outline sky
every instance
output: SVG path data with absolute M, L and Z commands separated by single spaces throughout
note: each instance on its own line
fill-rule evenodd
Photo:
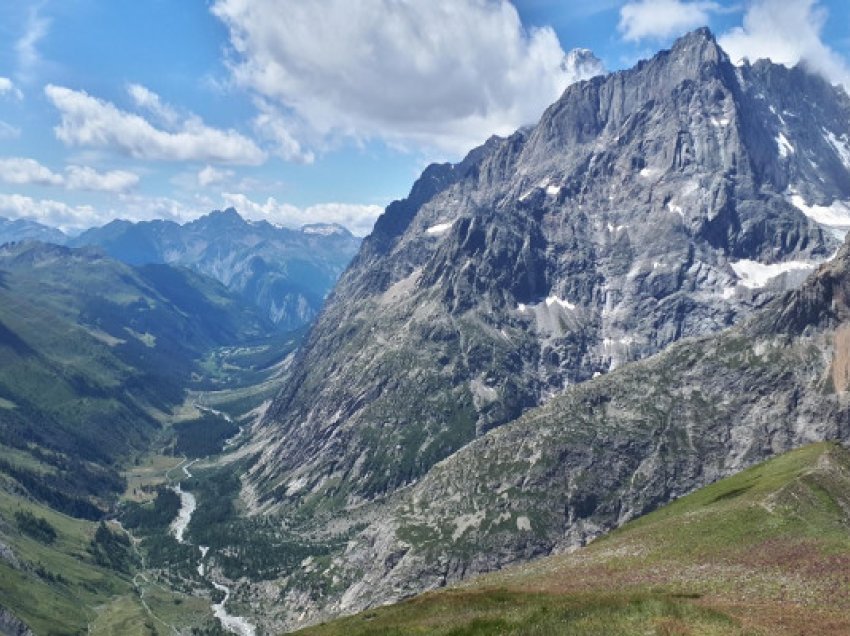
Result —
M 833 82 L 850 87 L 850 2 L 843 0 L 310 0 L 0 0 L 0 217 L 32 219 L 73 233 L 118 218 L 187 220 L 233 205 L 244 217 L 294 228 L 312 222 L 339 223 L 364 236 L 387 203 L 404 196 L 427 163 L 458 160 L 493 134 L 504 135 L 535 121 L 569 84 L 589 74 L 562 64 L 566 53 L 575 48 L 589 48 L 609 71 L 625 68 L 671 44 L 675 38 L 699 26 L 710 26 L 733 60 L 767 58 L 791 66 L 801 61 Z

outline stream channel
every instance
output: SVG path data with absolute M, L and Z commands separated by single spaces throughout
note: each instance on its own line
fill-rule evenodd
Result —
M 256 627 L 245 618 L 229 614 L 226 608 L 231 592 L 230 588 L 212 579 L 206 574 L 207 580 L 218 590 L 224 593 L 224 597 L 220 602 L 211 605 L 215 617 L 219 619 L 224 629 L 240 636 L 256 636 Z M 180 496 L 181 506 L 177 516 L 170 526 L 170 531 L 179 543 L 187 545 L 190 543 L 185 539 L 185 533 L 197 505 L 195 496 L 190 492 L 184 491 L 179 482 L 171 488 Z M 197 546 L 201 554 L 197 568 L 199 575 L 205 577 L 205 567 L 204 560 L 209 549 L 207 546 Z M 185 460 L 180 466 L 186 478 L 192 478 L 190 467 L 198 460 Z

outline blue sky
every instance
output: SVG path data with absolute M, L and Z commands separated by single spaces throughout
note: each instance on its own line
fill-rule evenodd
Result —
M 405 195 L 419 172 L 430 161 L 456 160 L 491 134 L 503 134 L 534 121 L 568 84 L 598 68 L 563 69 L 563 55 L 575 47 L 590 48 L 608 70 L 618 70 L 650 55 L 690 29 L 708 24 L 734 59 L 766 57 L 791 65 L 802 59 L 836 83 L 849 83 L 850 5 L 846 0 L 514 0 L 136 0 L 0 0 L 0 216 L 32 218 L 73 232 L 114 218 L 187 220 L 232 204 L 245 216 L 291 226 L 317 221 L 338 222 L 363 235 L 388 201 Z

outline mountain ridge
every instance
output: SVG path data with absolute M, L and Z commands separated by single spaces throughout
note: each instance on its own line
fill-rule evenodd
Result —
M 288 382 L 256 434 L 269 445 L 251 478 L 270 506 L 302 500 L 285 494 L 289 483 L 306 482 L 307 499 L 322 496 L 327 483 L 337 499 L 354 505 L 413 482 L 434 464 L 484 432 L 551 398 L 564 388 L 660 350 L 681 338 L 713 332 L 733 324 L 785 288 L 793 287 L 839 246 L 835 227 L 823 225 L 791 202 L 791 188 L 813 207 L 837 195 L 850 201 L 850 165 L 822 131 L 850 140 L 850 98 L 819 77 L 769 64 L 735 68 L 706 29 L 680 38 L 673 47 L 631 69 L 572 84 L 532 129 L 524 129 L 505 139 L 493 138 L 458 163 L 428 166 L 405 200 L 391 203 L 340 280 L 308 338 Z M 782 112 L 803 109 L 804 96 L 775 105 L 778 80 L 811 83 L 825 103 L 812 106 L 809 124 Z M 812 180 L 816 152 L 830 158 L 833 169 Z M 756 112 L 779 113 L 766 119 L 744 115 L 763 101 Z M 782 155 L 781 134 L 797 148 Z
M 168 220 L 133 223 L 128 221 L 116 220 L 100 228 L 91 229 L 67 241 L 71 246 L 98 245 L 113 257 L 131 264 L 164 263 L 188 267 L 218 280 L 254 303 L 283 330 L 299 328 L 310 322 L 322 306 L 325 296 L 359 245 L 359 240 L 342 226 L 331 224 L 307 224 L 298 231 L 275 226 L 265 221 L 247 221 L 233 208 L 215 211 L 182 225 Z

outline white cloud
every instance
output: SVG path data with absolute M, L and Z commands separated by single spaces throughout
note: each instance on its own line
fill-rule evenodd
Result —
M 197 182 L 201 187 L 205 187 L 221 183 L 234 176 L 234 172 L 230 170 L 220 170 L 208 165 L 199 171 L 197 175 Z
M 65 183 L 66 187 L 71 190 L 83 190 L 113 192 L 126 192 L 139 183 L 139 176 L 132 172 L 121 170 L 114 170 L 102 173 L 88 167 L 71 165 L 67 167 Z
M 265 100 L 258 100 L 257 105 L 261 112 L 257 115 L 253 121 L 254 128 L 257 134 L 273 144 L 276 154 L 285 160 L 308 164 L 313 163 L 315 157 L 312 152 L 304 150 L 291 131 L 295 126 L 294 122 L 286 120 L 282 114 Z
M 525 29 L 514 6 L 506 0 L 374 0 L 365 3 L 348 0 L 215 0 L 211 11 L 227 25 L 234 54 L 231 68 L 236 82 L 257 92 L 320 134 L 382 139 L 402 143 L 410 141 L 455 152 L 467 150 L 492 134 L 508 134 L 523 124 L 533 123 L 576 77 L 562 65 L 565 53 L 551 27 Z
M 348 228 L 354 235 L 363 236 L 370 232 L 375 221 L 384 209 L 377 205 L 364 205 L 340 203 L 329 203 L 313 205 L 305 208 L 279 202 L 271 196 L 264 202 L 255 202 L 242 193 L 222 193 L 226 207 L 234 207 L 246 218 L 254 220 L 265 220 L 276 225 L 297 228 L 310 223 L 336 223 Z
M 175 126 L 179 120 L 179 115 L 173 108 L 163 103 L 159 95 L 139 84 L 130 84 L 127 88 L 128 93 L 136 106 L 152 113 L 164 123 L 169 126 Z
M 63 187 L 69 190 L 83 190 L 113 192 L 123 192 L 135 186 L 140 180 L 137 174 L 127 171 L 117 170 L 101 173 L 89 167 L 72 165 L 67 167 L 64 175 L 53 171 L 33 159 L 16 157 L 0 158 L 0 181 L 11 184 L 20 185 L 37 185 Z
M 10 184 L 22 185 L 29 184 L 60 186 L 64 184 L 63 176 L 52 171 L 33 159 L 14 157 L 0 158 L 0 180 Z
M 99 215 L 93 207 L 88 205 L 72 206 L 60 201 L 45 199 L 38 200 L 33 198 L 17 194 L 0 194 L 0 215 L 13 219 L 24 218 L 35 220 L 46 225 L 59 228 L 65 231 L 84 228 L 99 223 L 105 223 L 112 219 L 109 215 Z
M 184 222 L 209 211 L 212 207 L 207 205 L 202 212 L 182 202 L 165 197 L 149 197 L 133 194 L 117 194 L 116 208 L 108 206 L 96 206 L 87 204 L 75 205 L 51 199 L 38 199 L 19 194 L 0 194 L 0 216 L 11 218 L 25 218 L 35 220 L 49 226 L 56 227 L 66 232 L 74 232 L 96 226 L 100 226 L 119 218 L 136 222 L 157 219 L 168 219 L 180 222 Z
M 636 0 L 621 7 L 618 28 L 626 41 L 637 41 L 647 38 L 656 38 L 661 39 L 679 35 L 693 28 L 708 25 L 711 13 L 724 10 L 718 3 L 703 1 L 665 0 Z
M 15 97 L 20 100 L 24 97 L 22 93 L 9 78 L 0 76 L 0 97 L 7 94 Z
M 820 37 L 828 16 L 827 10 L 815 0 L 755 0 L 749 6 L 744 17 L 742 26 L 734 28 L 719 39 L 720 43 L 734 61 L 745 57 L 754 61 L 761 58 L 768 58 L 777 63 L 793 66 L 801 60 L 833 82 L 842 84 L 850 89 L 850 67 L 845 59 L 825 44 Z
M 22 77 L 26 80 L 31 80 L 33 74 L 41 63 L 41 56 L 38 50 L 38 44 L 47 34 L 51 22 L 39 14 L 40 4 L 30 7 L 25 31 L 15 43 L 14 47 L 17 58 L 18 66 L 17 70 L 19 78 Z
M 251 139 L 233 130 L 221 130 L 209 127 L 194 116 L 181 121 L 179 130 L 171 132 L 157 128 L 141 116 L 121 110 L 111 103 L 91 96 L 85 92 L 48 84 L 44 93 L 61 114 L 61 124 L 53 129 L 57 138 L 68 145 L 88 146 L 109 148 L 136 158 L 171 161 L 197 161 L 255 165 L 263 162 L 267 156 Z

